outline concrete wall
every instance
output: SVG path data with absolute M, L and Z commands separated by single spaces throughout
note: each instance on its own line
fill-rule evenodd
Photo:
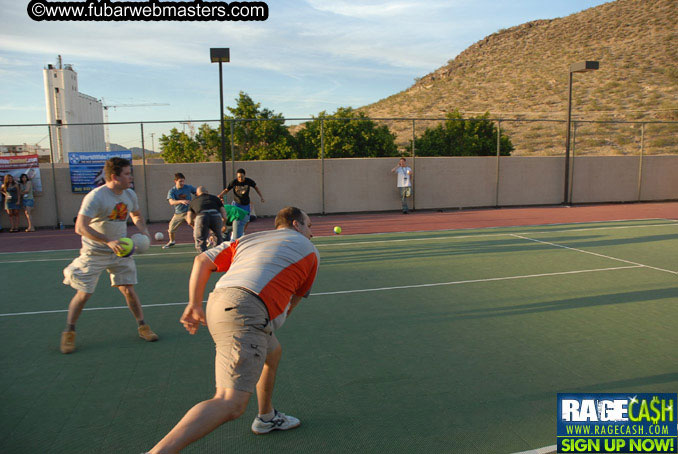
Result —
M 256 181 L 264 196 L 265 204 L 253 190 L 251 196 L 256 213 L 261 216 L 271 216 L 284 206 L 294 204 L 311 213 L 327 213 L 399 210 L 400 204 L 395 175 L 390 171 L 398 161 L 393 158 L 360 159 L 301 160 L 236 162 L 234 169 L 245 168 L 248 176 Z M 501 157 L 498 162 L 497 157 L 421 157 L 407 160 L 414 170 L 414 201 L 416 209 L 560 204 L 563 198 L 564 159 L 560 157 Z M 643 156 L 639 191 L 640 156 L 596 156 L 574 158 L 572 169 L 572 203 L 589 203 L 670 200 L 678 200 L 678 156 Z M 143 215 L 154 222 L 168 221 L 173 212 L 166 199 L 167 191 L 172 187 L 174 172 L 183 172 L 189 184 L 206 186 L 211 193 L 218 193 L 222 188 L 221 163 L 159 164 L 134 161 L 135 184 Z M 57 222 L 56 206 L 60 222 L 71 226 L 84 196 L 72 193 L 68 164 L 55 164 L 56 195 L 55 199 L 51 164 L 42 164 L 41 171 L 44 193 L 36 196 L 35 226 L 54 226 Z M 227 165 L 227 179 L 233 179 L 233 167 L 229 161 Z M 3 228 L 8 226 L 8 216 L 3 214 L 1 220 Z

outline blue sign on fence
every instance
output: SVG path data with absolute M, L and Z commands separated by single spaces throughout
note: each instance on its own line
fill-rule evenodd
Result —
M 71 179 L 72 192 L 85 194 L 105 183 L 103 172 L 103 168 L 106 160 L 115 157 L 125 158 L 132 162 L 132 152 L 127 150 L 122 151 L 106 152 L 94 152 L 68 153 Z

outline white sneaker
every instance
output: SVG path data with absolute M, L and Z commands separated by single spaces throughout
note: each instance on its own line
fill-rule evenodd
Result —
M 175 242 L 169 242 L 161 247 L 163 248 L 161 249 L 167 249 L 175 246 Z
M 265 434 L 275 430 L 289 430 L 297 427 L 301 424 L 300 420 L 292 416 L 273 410 L 275 411 L 275 415 L 271 421 L 265 422 L 257 416 L 254 420 L 251 427 L 252 431 L 256 434 Z

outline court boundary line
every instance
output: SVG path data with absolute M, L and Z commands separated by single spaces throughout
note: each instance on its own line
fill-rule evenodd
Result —
M 343 236 L 370 236 L 394 234 L 422 233 L 450 232 L 457 231 L 480 230 L 486 230 L 506 228 L 535 227 L 565 226 L 570 225 L 577 225 L 620 222 L 632 222 L 655 221 L 666 221 L 665 224 L 655 224 L 658 225 L 669 225 L 674 224 L 678 225 L 678 219 L 664 218 L 639 218 L 637 219 L 621 219 L 593 221 L 586 221 L 539 224 L 513 225 L 490 226 L 482 227 L 472 227 L 454 228 L 431 230 L 403 231 L 366 233 L 348 234 Z M 319 238 L 330 238 L 338 235 L 327 234 L 329 235 L 318 235 Z M 643 227 L 641 226 L 628 226 L 631 227 Z
M 325 296 L 343 294 L 362 293 L 380 291 L 398 290 L 405 289 L 467 284 L 474 283 L 491 282 L 532 278 L 586 273 L 630 269 L 643 268 L 643 265 L 633 265 L 629 266 L 567 271 L 548 273 L 490 278 L 455 281 L 438 283 L 420 284 L 415 284 L 404 286 L 385 287 L 379 288 L 346 290 L 342 291 L 312 293 L 310 296 Z M 13 316 L 34 315 L 50 314 L 55 313 L 66 313 L 69 309 L 58 309 L 60 310 L 36 311 L 0 314 L 0 318 Z M 128 309 L 128 306 L 113 306 L 111 307 L 99 307 L 89 308 L 85 307 L 82 311 L 110 310 L 119 309 Z M 179 303 L 163 303 L 142 305 L 142 308 L 171 306 L 188 304 L 188 302 L 181 302 Z
M 316 247 L 345 246 L 368 244 L 399 242 L 425 241 L 434 240 L 445 240 L 507 236 L 556 233 L 564 233 L 597 230 L 605 230 L 662 227 L 665 226 L 678 226 L 678 221 L 656 224 L 625 226 L 595 227 L 577 229 L 542 231 L 510 233 L 495 233 L 437 237 L 394 239 L 367 241 L 345 242 L 338 243 L 338 242 L 314 244 Z M 74 259 L 75 257 L 68 258 L 38 259 L 26 260 L 0 261 L 0 265 L 9 264 L 16 264 L 36 262 L 65 261 Z M 155 257 L 165 255 L 174 255 L 197 254 L 194 250 L 181 252 L 162 252 L 146 254 L 138 254 L 137 257 L 144 256 Z M 17 254 L 58 252 L 65 251 L 78 251 L 79 249 L 63 250 L 27 251 L 17 252 Z M 420 232 L 396 232 L 373 234 L 371 235 L 400 234 L 428 233 L 425 231 Z M 481 230 L 499 228 L 501 227 L 489 227 L 477 229 L 458 229 L 461 230 Z M 457 229 L 447 229 L 449 230 L 429 231 L 430 232 L 455 231 Z M 598 222 L 623 222 L 621 221 L 595 221 Z M 12 254 L 10 253 L 0 253 L 0 257 L 3 254 Z
M 71 256 L 73 257 L 61 258 L 39 259 L 24 260 L 6 261 L 0 261 L 0 265 L 7 264 L 19 264 L 23 263 L 44 262 L 69 261 L 73 261 L 77 256 Z M 165 255 L 181 255 L 190 254 L 197 255 L 195 251 L 188 251 L 184 252 L 173 252 L 142 254 L 138 254 L 135 256 L 146 256 L 153 257 Z
M 584 250 L 546 241 L 531 238 L 517 234 L 511 234 L 511 236 L 543 244 L 545 244 L 560 248 L 588 254 L 629 264 L 664 272 L 676 275 L 678 275 L 678 271 L 674 271 L 652 266 L 639 263 L 602 254 Z
M 678 219 L 662 218 L 641 218 L 637 219 L 622 219 L 595 221 L 586 221 L 567 223 L 563 223 L 516 225 L 477 227 L 470 227 L 432 230 L 405 231 L 365 233 L 357 234 L 344 234 L 344 236 L 360 236 L 382 235 L 395 234 L 418 233 L 428 233 L 475 230 L 484 230 L 504 228 L 531 227 L 543 227 L 565 225 L 576 225 L 619 222 L 666 221 L 666 224 L 652 224 L 655 225 L 665 225 L 678 224 Z M 32 251 L 0 252 L 0 256 L 4 255 L 13 254 L 45 253 L 67 251 L 79 251 L 81 248 L 72 248 L 70 249 L 59 249 Z M 335 235 L 327 234 L 329 235 L 317 235 L 316 238 L 334 237 Z M 186 245 L 193 244 L 193 242 L 188 242 L 184 243 L 175 243 L 178 245 Z M 642 226 L 628 226 L 631 227 L 644 227 Z
M 498 236 L 524 235 L 533 234 L 564 233 L 597 230 L 630 229 L 633 228 L 644 228 L 670 226 L 678 226 L 678 222 L 674 223 L 650 224 L 646 225 L 626 226 L 596 227 L 576 229 L 543 231 L 508 233 L 498 233 L 454 236 L 418 238 L 394 239 L 370 241 L 360 241 L 349 243 L 331 243 L 315 244 L 316 247 L 337 246 L 383 243 L 392 242 L 424 241 L 429 240 L 454 239 L 482 238 Z M 401 233 L 418 233 L 416 232 L 398 232 Z

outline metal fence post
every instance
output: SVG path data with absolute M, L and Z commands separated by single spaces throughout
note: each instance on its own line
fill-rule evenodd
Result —
M 147 174 L 146 157 L 145 150 L 144 127 L 143 122 L 140 123 L 141 135 L 142 161 L 142 165 L 144 177 L 144 187 L 146 207 L 146 221 L 150 223 L 150 210 L 148 192 Z
M 416 170 L 415 161 L 416 154 L 415 151 L 415 119 L 412 119 L 412 169 L 414 174 L 415 168 Z M 414 189 L 414 184 L 417 184 L 413 182 L 412 207 L 413 212 L 416 208 L 416 192 Z M 416 178 L 415 181 L 416 183 Z
M 232 173 L 232 179 L 235 179 L 235 165 L 234 158 L 235 154 L 234 133 L 235 126 L 234 125 L 235 120 L 231 118 L 230 123 L 230 136 L 231 154 L 232 170 L 231 175 Z
M 321 118 L 321 187 L 322 209 L 322 214 L 325 215 L 325 178 L 324 157 L 325 153 L 324 134 L 324 118 Z
M 495 206 L 499 208 L 499 195 L 500 187 L 499 189 L 500 175 L 500 143 L 501 133 L 500 120 L 497 120 L 497 142 L 496 155 L 497 159 L 496 166 L 496 185 L 495 202 Z
M 59 206 L 57 194 L 56 175 L 54 163 L 54 154 L 52 136 L 51 126 L 48 126 L 49 139 L 50 149 L 50 159 L 52 172 L 53 188 L 54 201 L 56 221 L 54 225 L 58 227 L 59 223 L 61 222 L 59 212 Z
M 576 146 L 576 135 L 578 123 L 574 120 L 572 125 L 573 129 L 572 134 L 572 139 L 571 150 L 572 148 L 571 157 L 571 163 L 570 167 L 571 169 L 570 174 L 569 191 L 567 204 L 572 204 L 573 189 L 574 177 L 575 168 L 574 167 L 575 162 Z
M 638 201 L 641 201 L 642 174 L 642 170 L 644 153 L 644 137 L 645 123 L 641 123 L 641 144 L 639 160 L 638 179 L 638 186 L 637 190 L 638 194 Z

